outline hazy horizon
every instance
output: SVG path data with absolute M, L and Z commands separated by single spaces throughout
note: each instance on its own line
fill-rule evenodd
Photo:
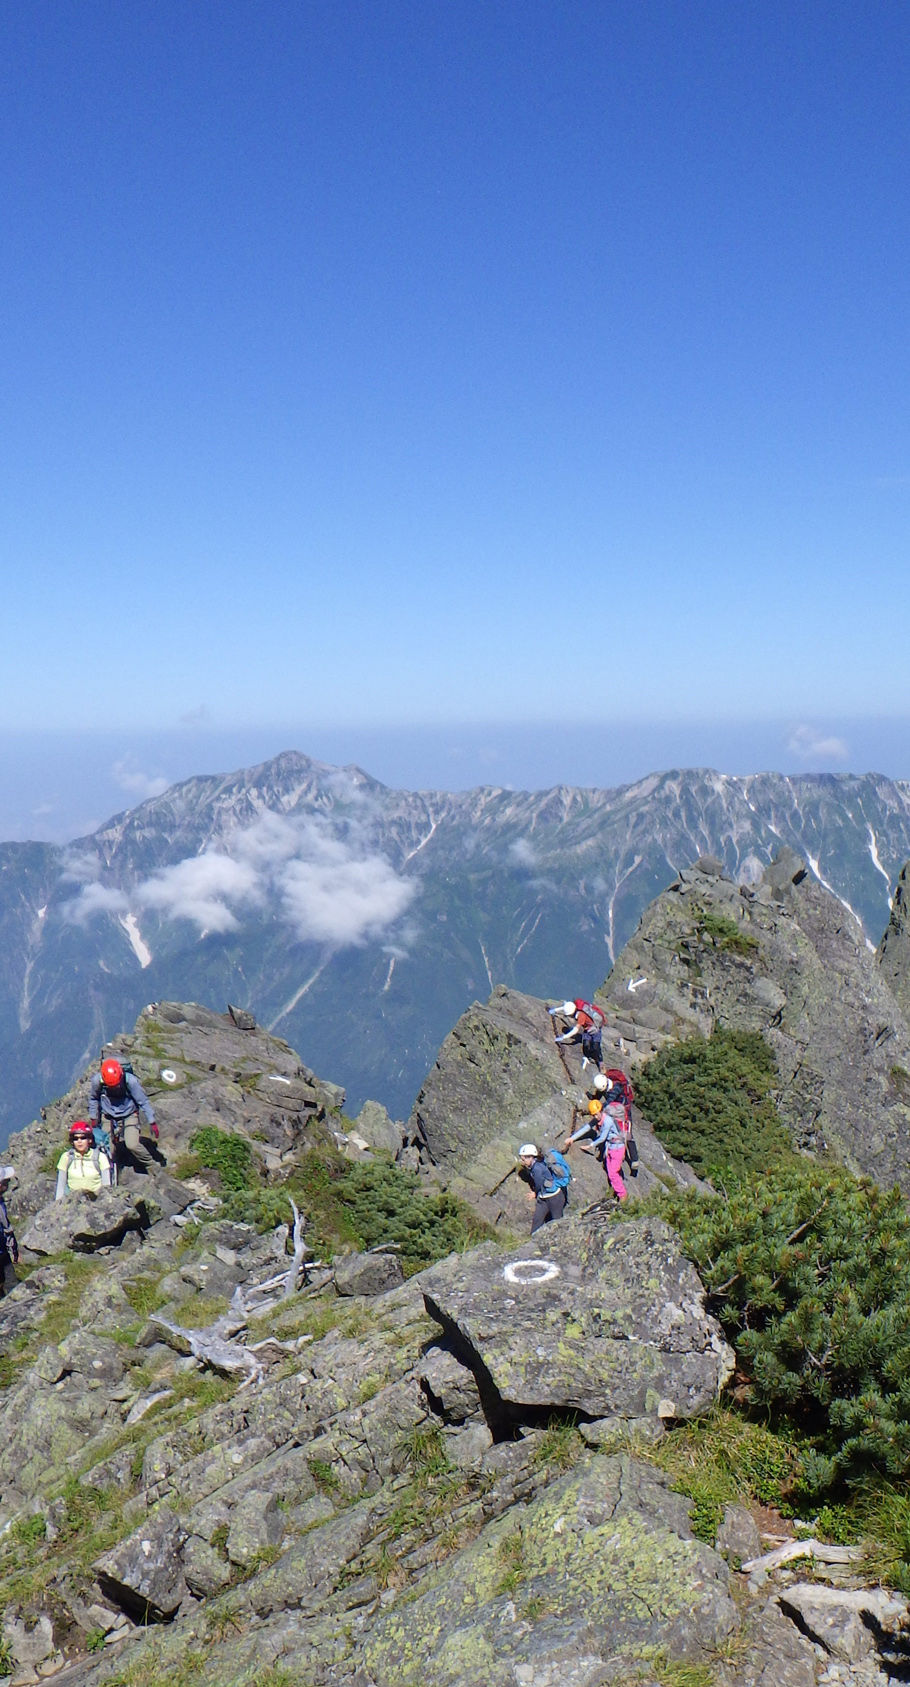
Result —
M 156 733 L 0 731 L 0 842 L 43 841 L 62 843 L 92 831 L 112 816 L 189 777 L 233 772 L 291 749 L 332 765 L 355 764 L 385 785 L 402 789 L 459 791 L 487 784 L 535 791 L 560 784 L 610 789 L 671 768 L 707 767 L 735 776 L 767 772 L 791 775 L 874 772 L 896 780 L 910 780 L 910 718 L 886 720 L 844 720 L 817 727 L 780 721 L 704 722 L 530 723 L 474 723 L 399 728 L 294 726 L 189 729 Z

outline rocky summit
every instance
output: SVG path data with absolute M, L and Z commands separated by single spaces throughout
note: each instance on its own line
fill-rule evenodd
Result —
M 162 1137 L 150 1173 L 125 1170 L 114 1190 L 54 1202 L 54 1166 L 71 1119 L 85 1114 L 88 1074 L 10 1142 L 11 1213 L 21 1244 L 20 1282 L 0 1301 L 0 1664 L 13 1687 L 54 1679 L 69 1687 L 574 1687 L 878 1687 L 910 1670 L 908 1601 L 863 1579 L 848 1549 L 811 1543 L 812 1581 L 798 1555 L 807 1550 L 778 1514 L 732 1502 L 705 1509 L 663 1459 L 672 1436 L 709 1414 L 734 1379 L 734 1356 L 673 1231 L 649 1209 L 620 1216 L 595 1158 L 575 1145 L 567 1217 L 528 1236 L 530 1206 L 514 1160 L 521 1139 L 558 1147 L 585 1112 L 589 1077 L 575 1048 L 556 1045 L 546 1001 L 501 987 L 466 1012 L 444 1042 L 408 1119 L 399 1124 L 374 1102 L 347 1118 L 344 1094 L 244 1011 L 162 1001 L 145 1006 L 133 1030 L 105 1047 L 129 1060 L 154 1102 Z M 708 859 L 683 872 L 650 909 L 599 994 L 608 1011 L 607 1062 L 631 1070 L 668 1040 L 728 1023 L 764 1031 L 779 1060 L 781 1110 L 802 1152 L 839 1156 L 907 1187 L 905 1070 L 910 1039 L 891 981 L 851 915 L 788 854 L 744 887 Z M 394 1230 L 393 1186 L 427 1213 L 466 1212 L 486 1236 L 414 1271 Z M 637 1193 L 704 1188 L 660 1143 L 636 1107 Z M 348 1186 L 369 1209 L 370 1247 L 346 1241 L 337 1202 Z

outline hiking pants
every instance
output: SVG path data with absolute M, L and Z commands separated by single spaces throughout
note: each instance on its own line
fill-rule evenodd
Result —
M 535 1205 L 531 1228 L 532 1236 L 543 1224 L 560 1219 L 565 1210 L 567 1198 L 566 1190 L 558 1190 L 554 1195 L 543 1198 L 538 1196 Z
M 582 1032 L 581 1048 L 583 1057 L 591 1061 L 599 1067 L 602 1065 L 602 1035 L 600 1030 L 587 1029 Z
M 610 1184 L 618 1199 L 623 1200 L 627 1198 L 627 1193 L 620 1171 L 625 1155 L 625 1143 L 609 1148 L 604 1157 L 605 1168 Z
M 152 1155 L 141 1139 L 138 1122 L 138 1115 L 134 1114 L 127 1119 L 123 1125 L 122 1142 L 128 1153 L 142 1171 L 148 1172 L 152 1164 Z

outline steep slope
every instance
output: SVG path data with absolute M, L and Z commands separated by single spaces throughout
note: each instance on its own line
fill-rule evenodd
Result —
M 745 1647 L 762 1630 L 764 1659 L 811 1651 L 762 1598 L 749 1600 L 719 1550 L 693 1535 L 690 1505 L 657 1469 L 617 1448 L 659 1442 L 668 1423 L 706 1410 L 730 1371 L 731 1355 L 665 1225 L 647 1218 L 614 1230 L 607 1213 L 560 1225 L 544 1249 L 483 1246 L 365 1301 L 297 1282 L 284 1225 L 263 1235 L 219 1212 L 216 1192 L 154 1172 L 92 1202 L 79 1195 L 50 1210 L 68 1222 L 80 1252 L 55 1256 L 44 1246 L 48 1150 L 83 1099 L 78 1092 L 12 1144 L 21 1179 L 15 1202 L 30 1274 L 0 1305 L 0 1601 L 5 1657 L 20 1682 L 58 1677 L 70 1687 L 158 1687 L 164 1681 L 225 1687 L 400 1687 L 430 1679 L 446 1687 L 624 1677 L 659 1649 L 695 1669 L 735 1631 Z M 184 1143 L 188 1121 L 219 1120 L 244 1136 L 272 1176 L 319 1148 L 318 1118 L 336 1092 L 306 1072 L 288 1046 L 201 1008 L 171 1004 L 144 1014 L 126 1045 L 150 1085 L 158 1081 L 164 1144 Z M 92 1234 L 90 1217 L 116 1203 L 131 1216 L 117 1236 Z M 291 1107 L 275 1107 L 275 1086 L 298 1086 Z M 559 1437 L 545 1428 L 554 1413 L 564 1422 Z
M 817 1153 L 830 1148 L 851 1170 L 872 1176 L 886 1189 L 896 1183 L 910 1194 L 910 1026 L 855 917 L 810 875 L 804 862 L 786 849 L 755 885 L 737 885 L 723 875 L 718 862 L 705 859 L 685 871 L 647 911 L 597 998 L 608 1008 L 611 1028 L 633 1068 L 669 1038 L 709 1034 L 716 1024 L 760 1031 L 774 1050 L 780 1074 L 778 1106 L 798 1145 Z
M 6 845 L 0 861 L 0 925 L 5 939 L 0 981 L 0 1061 L 8 1076 L 0 1106 L 0 1128 L 19 1125 L 68 1082 L 104 1039 L 153 999 L 238 1000 L 305 1050 L 313 1065 L 342 1075 L 355 1109 L 370 1094 L 404 1117 L 444 1035 L 470 1001 L 500 984 L 539 995 L 592 988 L 653 898 L 679 870 L 707 852 L 717 856 L 733 879 L 755 880 L 784 841 L 793 844 L 861 917 L 876 940 L 888 915 L 891 883 L 910 852 L 910 800 L 907 788 L 875 776 L 790 780 L 772 774 L 739 780 L 705 771 L 663 773 L 617 791 L 595 791 L 412 793 L 389 790 L 356 768 L 331 768 L 290 751 L 253 770 L 186 781 L 64 849 Z

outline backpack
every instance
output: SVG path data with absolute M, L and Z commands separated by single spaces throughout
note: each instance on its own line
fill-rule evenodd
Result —
M 567 1190 L 572 1178 L 572 1173 L 567 1161 L 561 1153 L 554 1149 L 544 1151 L 542 1157 L 545 1163 L 557 1190 Z
M 100 1155 L 101 1151 L 97 1145 L 92 1150 L 89 1156 L 93 1163 L 97 1172 L 101 1177 Z M 76 1157 L 74 1149 L 70 1148 L 67 1153 L 64 1168 L 68 1172 L 71 1167 Z
M 634 1101 L 634 1090 L 626 1074 L 620 1069 L 607 1069 L 605 1075 L 613 1087 L 620 1089 L 621 1095 L 627 1106 L 631 1107 Z
M 576 1011 L 586 1015 L 592 1022 L 592 1029 L 596 1032 L 602 1031 L 606 1021 L 606 1016 L 604 1011 L 594 1004 L 578 998 L 575 1002 Z

